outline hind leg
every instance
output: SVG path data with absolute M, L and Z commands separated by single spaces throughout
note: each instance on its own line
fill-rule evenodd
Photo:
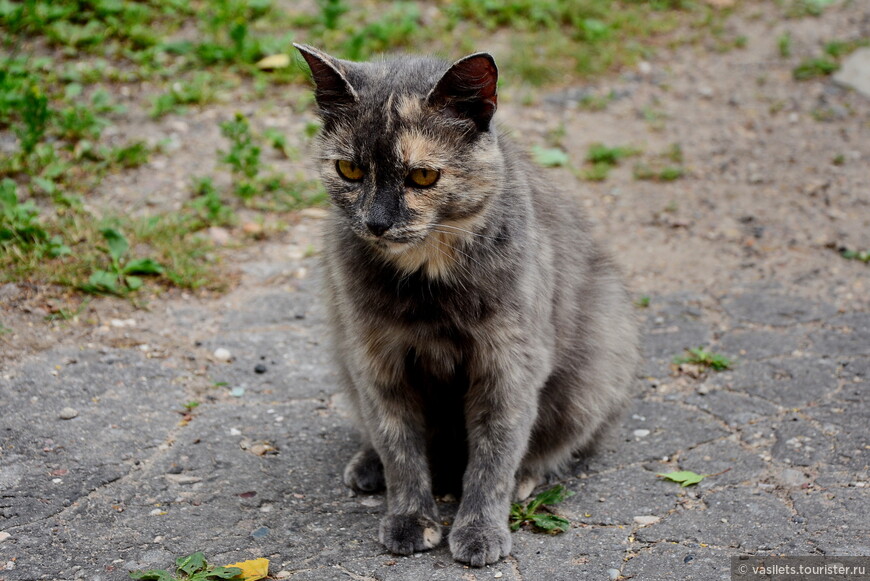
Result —
M 513 497 L 513 502 L 521 502 L 527 499 L 535 488 L 546 482 L 546 477 L 542 474 L 525 469 L 521 469 L 517 474 L 515 487 Z
M 343 478 L 345 485 L 358 492 L 373 493 L 385 490 L 385 482 L 383 465 L 376 451 L 370 446 L 365 446 L 355 454 L 345 467 Z

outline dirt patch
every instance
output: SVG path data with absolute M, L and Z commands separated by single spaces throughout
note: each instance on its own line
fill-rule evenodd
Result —
M 653 61 L 590 86 L 540 93 L 533 105 L 519 105 L 508 87 L 499 115 L 501 124 L 526 145 L 551 144 L 556 134 L 575 168 L 581 168 L 590 144 L 629 145 L 643 150 L 639 158 L 625 160 L 603 183 L 584 181 L 568 168 L 544 169 L 559 186 L 573 191 L 598 223 L 599 232 L 625 266 L 637 295 L 688 291 L 704 293 L 707 301 L 742 288 L 779 286 L 803 298 L 821 298 L 844 310 L 870 309 L 868 265 L 839 257 L 838 248 L 868 249 L 870 226 L 870 100 L 825 78 L 797 83 L 791 71 L 802 59 L 818 54 L 823 41 L 870 37 L 870 8 L 857 2 L 830 7 L 820 18 L 784 21 L 774 7 L 746 7 L 727 22 L 745 38 L 744 46 L 720 54 L 688 46 L 672 52 L 662 51 Z M 314 118 L 310 111 L 296 112 L 305 90 L 275 88 L 262 99 L 220 103 L 153 122 L 145 113 L 145 96 L 129 95 L 129 105 L 141 111 L 111 130 L 119 137 L 169 143 L 165 151 L 138 170 L 107 178 L 86 202 L 93 208 L 134 214 L 150 207 L 175 208 L 188 199 L 190 177 L 213 171 L 221 144 L 217 123 L 241 108 L 256 128 L 273 127 L 282 131 L 301 153 L 300 160 L 269 160 L 303 179 L 313 178 L 303 127 Z M 219 311 L 227 305 L 227 297 L 176 291 L 154 296 L 138 307 L 120 299 L 88 298 L 19 283 L 0 288 L 5 332 L 0 335 L 0 370 L 24 354 L 62 343 L 131 344 L 167 349 L 190 345 L 187 336 L 209 333 L 208 324 L 191 331 L 178 310 Z M 306 274 L 307 257 L 317 254 L 319 220 L 312 212 L 293 219 L 286 231 L 268 234 L 265 241 L 220 250 L 228 276 L 238 273 L 239 284 L 232 292 L 232 303 L 244 302 L 245 294 L 267 286 L 281 287 Z M 667 151 L 675 143 L 682 149 L 685 177 L 669 182 L 639 181 L 633 175 L 633 165 Z M 587 111 L 576 96 L 589 93 L 615 95 L 602 111 Z M 792 56 L 785 58 L 778 53 L 776 39 L 787 31 L 791 34 Z M 136 319 L 135 326 L 113 326 L 113 322 Z

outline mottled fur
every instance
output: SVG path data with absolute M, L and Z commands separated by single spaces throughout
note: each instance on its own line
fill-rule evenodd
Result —
M 432 490 L 461 491 L 461 503 L 448 540 L 455 559 L 480 567 L 509 554 L 511 542 L 506 521 L 511 497 L 524 496 L 578 452 L 589 451 L 626 405 L 637 359 L 637 335 L 630 302 L 614 263 L 590 236 L 590 227 L 573 196 L 547 188 L 535 167 L 490 122 L 497 104 L 495 62 L 486 54 L 473 55 L 451 65 L 436 59 L 403 57 L 371 63 L 341 62 L 312 48 L 298 46 L 313 72 L 323 125 L 318 151 L 323 181 L 333 202 L 324 251 L 326 292 L 341 377 L 363 434 L 363 447 L 345 468 L 345 483 L 359 491 L 387 490 L 388 508 L 379 537 L 389 550 L 403 555 L 438 545 L 442 534 Z M 441 172 L 439 180 L 430 188 L 411 187 L 406 180 L 410 170 L 421 167 Z M 336 172 L 336 160 L 350 160 L 366 172 L 362 181 L 347 181 Z

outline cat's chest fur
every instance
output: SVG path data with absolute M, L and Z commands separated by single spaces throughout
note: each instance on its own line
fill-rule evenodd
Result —
M 346 345 L 357 345 L 357 356 L 391 370 L 390 375 L 415 376 L 419 384 L 422 373 L 442 381 L 464 373 L 481 340 L 499 327 L 501 319 L 518 310 L 506 288 L 514 283 L 510 269 L 499 269 L 498 276 L 486 277 L 486 269 L 478 265 L 477 276 L 440 277 L 433 274 L 425 265 L 410 273 L 399 270 L 395 264 L 385 260 L 354 240 L 352 234 L 345 231 L 340 224 L 333 224 L 334 231 L 326 253 L 327 275 L 335 313 L 342 321 L 342 326 L 348 334 Z M 456 269 L 467 268 L 461 264 L 451 263 L 444 268 Z

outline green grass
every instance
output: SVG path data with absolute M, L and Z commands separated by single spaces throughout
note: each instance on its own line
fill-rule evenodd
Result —
M 709 368 L 718 371 L 722 371 L 732 368 L 734 364 L 733 360 L 721 354 L 708 351 L 702 347 L 687 349 L 685 356 L 679 356 L 674 358 L 673 363 L 677 365 L 684 364 L 691 364 Z
M 636 148 L 621 146 L 610 147 L 600 143 L 595 143 L 589 147 L 585 160 L 587 166 L 580 171 L 580 177 L 588 181 L 603 181 L 607 179 L 611 170 L 620 164 L 623 159 L 639 155 L 642 152 Z
M 839 70 L 839 63 L 827 57 L 818 57 L 805 60 L 792 70 L 794 79 L 802 81 L 830 75 Z
M 173 286 L 188 288 L 221 288 L 220 258 L 202 232 L 211 226 L 236 227 L 238 209 L 256 213 L 253 220 L 323 202 L 326 196 L 320 184 L 293 170 L 278 171 L 268 163 L 271 155 L 296 162 L 320 124 L 306 124 L 300 148 L 274 129 L 258 133 L 256 121 L 243 116 L 215 120 L 223 135 L 216 174 L 193 176 L 188 199 L 178 211 L 160 207 L 144 217 L 92 215 L 90 197 L 107 175 L 138 171 L 164 154 L 159 147 L 135 134 L 126 142 L 107 130 L 144 110 L 156 122 L 216 103 L 279 95 L 295 114 L 312 107 L 311 93 L 285 99 L 284 84 L 302 85 L 307 79 L 290 44 L 295 40 L 310 43 L 343 58 L 362 60 L 383 52 L 400 51 L 440 54 L 448 59 L 490 47 L 503 47 L 496 55 L 507 86 L 575 83 L 629 66 L 660 48 L 722 36 L 726 11 L 714 10 L 702 2 L 621 0 L 438 0 L 434 3 L 332 0 L 301 3 L 255 0 L 0 0 L 0 138 L 13 145 L 0 155 L 0 281 L 28 281 L 129 297 Z M 550 148 L 537 153 L 544 166 L 571 165 L 555 136 Z M 603 179 L 622 153 L 615 150 L 609 160 L 590 161 L 586 171 Z M 289 63 L 265 71 L 257 65 L 265 56 L 292 55 Z M 615 97 L 611 94 L 591 97 L 581 105 L 589 110 L 601 110 Z M 219 186 L 218 173 L 230 174 L 230 187 Z M 129 244 L 125 253 L 117 254 L 121 238 Z M 117 101 L 132 102 L 132 113 Z M 153 268 L 137 269 L 146 259 Z
M 803 81 L 828 76 L 840 69 L 840 60 L 861 47 L 870 46 L 870 38 L 860 38 L 847 41 L 836 40 L 825 43 L 823 50 L 823 55 L 806 59 L 793 69 L 793 76 L 795 80 Z
M 511 530 L 515 531 L 525 525 L 531 525 L 534 529 L 551 534 L 556 534 L 567 531 L 570 527 L 570 521 L 563 517 L 551 513 L 546 507 L 563 501 L 574 494 L 560 484 L 538 494 L 530 501 L 523 503 L 512 503 L 510 511 L 509 522 Z
M 827 6 L 833 3 L 836 0 L 791 0 L 787 5 L 786 15 L 792 18 L 813 17 L 821 16 Z
M 792 37 L 790 32 L 785 32 L 777 38 L 777 46 L 779 54 L 783 58 L 787 58 L 791 56 L 792 48 Z
M 845 258 L 851 260 L 855 260 L 861 262 L 870 263 L 870 250 L 861 251 L 855 250 L 842 250 L 841 255 Z

